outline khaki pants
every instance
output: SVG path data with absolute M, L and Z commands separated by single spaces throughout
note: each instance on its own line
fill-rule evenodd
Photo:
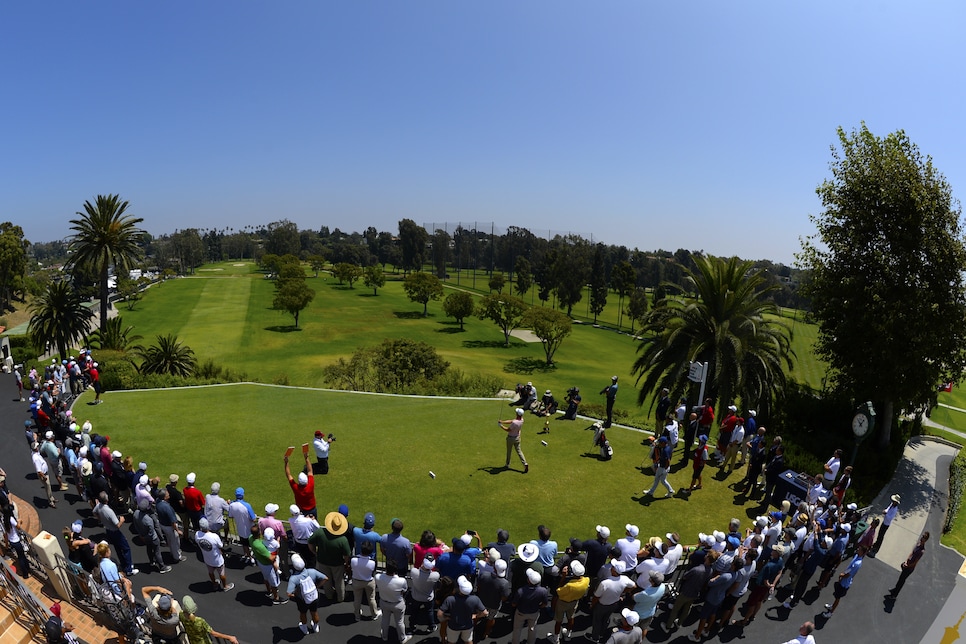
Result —
M 50 503 L 55 503 L 56 499 L 54 498 L 50 482 L 50 478 L 49 474 L 46 475 L 42 474 L 38 474 L 38 478 L 40 478 L 43 487 Z
M 527 462 L 521 448 L 521 441 L 519 436 L 515 437 L 512 437 L 508 435 L 506 439 L 506 452 L 505 467 L 509 467 L 512 449 L 515 449 L 517 455 L 524 466 L 526 466 Z

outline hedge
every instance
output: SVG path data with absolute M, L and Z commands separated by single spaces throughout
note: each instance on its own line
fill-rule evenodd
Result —
M 962 449 L 950 465 L 949 492 L 949 503 L 947 509 L 943 531 L 944 533 L 949 532 L 952 528 L 962 505 L 964 491 L 966 491 L 966 449 Z

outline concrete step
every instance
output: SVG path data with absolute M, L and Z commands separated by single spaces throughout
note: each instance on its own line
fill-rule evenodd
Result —
M 14 616 L 8 611 L 5 605 L 0 608 L 0 633 L 4 633 L 9 626 L 15 622 Z
M 15 622 L 7 627 L 0 636 L 0 644 L 28 644 L 35 641 L 33 634 L 18 623 Z

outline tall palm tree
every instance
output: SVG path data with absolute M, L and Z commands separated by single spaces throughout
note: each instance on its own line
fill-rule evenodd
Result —
M 183 343 L 173 333 L 166 336 L 157 335 L 157 345 L 138 349 L 137 352 L 143 360 L 139 370 L 144 374 L 167 374 L 184 377 L 190 376 L 194 371 L 197 363 L 192 349 Z
M 130 325 L 125 327 L 121 317 L 119 316 L 108 320 L 106 325 L 94 331 L 89 338 L 90 346 L 99 349 L 120 351 L 125 352 L 140 349 L 141 345 L 136 342 L 144 337 L 133 333 L 134 327 Z
M 92 324 L 90 308 L 85 307 L 82 299 L 67 281 L 51 282 L 46 290 L 30 305 L 31 317 L 28 324 L 28 334 L 36 347 L 43 348 L 48 341 L 56 347 L 61 358 L 66 357 L 71 347 L 76 345 L 90 330 Z
M 740 398 L 743 405 L 767 409 L 783 390 L 786 382 L 785 370 L 792 367 L 791 331 L 777 316 L 777 307 L 765 297 L 778 286 L 768 284 L 762 273 L 752 271 L 753 263 L 732 259 L 694 257 L 695 269 L 686 271 L 684 291 L 697 294 L 693 299 L 671 294 L 659 301 L 644 320 L 643 339 L 632 370 L 641 388 L 638 401 L 641 405 L 656 390 L 667 386 L 676 397 L 687 391 L 689 362 L 708 362 L 708 396 L 717 401 L 730 403 Z M 664 284 L 669 291 L 678 288 L 671 284 Z
M 84 212 L 77 212 L 81 219 L 71 220 L 73 234 L 69 242 L 70 257 L 67 263 L 68 270 L 78 266 L 86 266 L 98 275 L 100 290 L 100 327 L 107 325 L 108 298 L 108 271 L 112 264 L 118 272 L 126 270 L 141 257 L 141 249 L 138 244 L 144 231 L 136 226 L 144 219 L 125 215 L 129 202 L 120 200 L 119 195 L 97 195 L 94 205 L 85 200 Z

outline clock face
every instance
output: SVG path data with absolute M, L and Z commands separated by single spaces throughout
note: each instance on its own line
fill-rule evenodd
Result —
M 864 436 L 867 432 L 869 428 L 869 419 L 864 413 L 858 412 L 854 417 L 852 423 L 852 428 L 855 436 L 860 437 Z

